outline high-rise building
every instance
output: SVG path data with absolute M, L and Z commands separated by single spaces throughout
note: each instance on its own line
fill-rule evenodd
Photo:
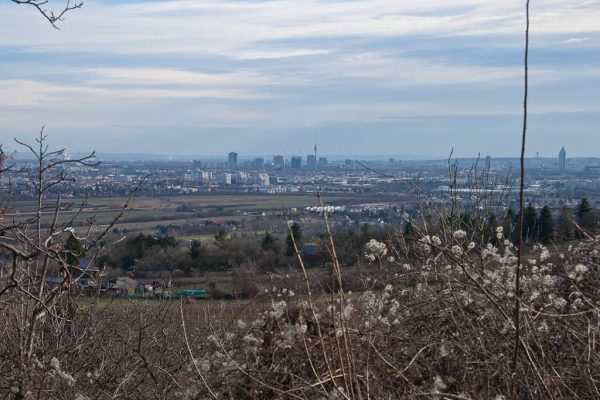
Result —
M 273 167 L 277 169 L 283 169 L 285 166 L 285 161 L 283 156 L 281 155 L 274 155 L 273 158 Z
M 301 169 L 302 165 L 302 157 L 300 156 L 292 156 L 291 161 L 291 168 L 294 169 Z
M 230 152 L 228 155 L 228 165 L 230 169 L 237 169 L 238 155 L 238 153 L 234 152 Z
M 562 147 L 560 151 L 558 156 L 558 160 L 559 170 L 563 171 L 566 170 L 566 151 L 564 147 Z
M 308 155 L 307 157 L 307 161 L 306 168 L 308 169 L 315 170 L 317 167 L 317 160 L 315 155 Z
M 491 161 L 492 163 L 491 156 L 489 155 L 487 155 L 486 158 L 485 170 L 487 171 L 491 170 Z
M 258 157 L 260 158 L 255 158 L 254 163 L 255 168 L 258 170 L 262 170 L 264 167 L 264 158 L 262 158 Z
M 319 168 L 323 168 L 327 167 L 328 163 L 328 161 L 326 157 L 320 157 L 318 160 L 318 164 Z

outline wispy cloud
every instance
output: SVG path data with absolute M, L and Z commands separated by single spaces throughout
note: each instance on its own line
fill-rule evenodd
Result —
M 55 51 L 67 51 L 157 53 L 175 53 L 193 51 L 233 55 L 237 52 L 251 51 L 256 44 L 274 40 L 355 37 L 369 38 L 420 35 L 440 36 L 451 35 L 521 35 L 523 19 L 522 1 L 512 0 L 498 2 L 467 0 L 460 0 L 444 5 L 437 1 L 360 0 L 331 2 L 314 0 L 240 1 L 223 0 L 215 1 L 200 0 L 196 1 L 181 1 L 118 3 L 87 2 L 85 7 L 62 26 L 66 34 L 47 33 L 43 24 L 24 24 L 22 17 L 18 18 L 23 11 L 5 4 L 0 7 L 6 18 L 6 30 L 0 41 L 4 46 L 25 46 L 35 49 L 51 49 Z M 533 6 L 533 31 L 537 34 L 570 34 L 586 32 L 599 32 L 600 7 L 594 2 L 571 4 L 562 1 L 548 0 Z
M 590 42 L 591 39 L 588 37 L 576 37 L 574 38 L 570 38 L 563 41 L 561 42 L 564 44 L 580 44 Z
M 251 50 L 243 51 L 237 54 L 236 57 L 242 60 L 276 59 L 300 57 L 323 55 L 331 53 L 329 49 L 290 49 L 288 50 Z
M 235 73 L 206 73 L 196 72 L 179 69 L 153 68 L 97 68 L 81 71 L 92 75 L 90 81 L 105 84 L 157 85 L 181 85 L 218 86 L 228 86 L 247 85 L 265 83 L 266 79 L 256 73 L 243 71 Z
M 106 95 L 108 93 L 101 89 L 95 89 L 83 86 L 59 85 L 23 79 L 24 80 L 0 80 L 0 107 L 53 107 L 68 103 L 75 102 L 74 97 L 89 95 L 90 96 Z
M 172 99 L 217 99 L 250 100 L 264 99 L 272 96 L 265 93 L 255 93 L 246 90 L 233 88 L 196 88 L 192 87 L 176 88 L 162 88 L 154 86 L 136 87 L 135 82 L 127 84 L 131 87 L 108 87 L 96 85 L 102 81 L 97 81 L 92 85 L 75 85 L 53 84 L 30 80 L 5 80 L 0 82 L 0 107 L 47 107 L 52 108 L 68 106 L 80 106 L 105 100 L 120 102 L 124 101 L 139 100 L 147 101 L 151 99 L 165 100 Z M 103 82 L 114 84 L 121 82 L 125 85 L 125 81 L 120 81 L 115 79 Z

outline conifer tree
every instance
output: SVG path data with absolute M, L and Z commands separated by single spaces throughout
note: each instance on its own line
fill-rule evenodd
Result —
M 288 235 L 286 239 L 287 255 L 290 256 L 294 255 L 295 251 L 294 246 L 294 241 L 299 248 L 302 241 L 302 233 L 300 225 L 294 222 L 291 227 L 291 231 Z
M 598 215 L 594 211 L 590 202 L 588 198 L 583 198 L 577 208 L 576 213 L 579 225 L 582 228 L 590 233 L 597 231 L 599 223 Z M 582 238 L 586 236 L 582 232 L 578 232 L 578 237 Z
M 268 251 L 277 249 L 276 248 L 276 242 L 274 237 L 268 232 L 266 232 L 262 239 L 261 243 L 261 247 L 263 251 Z
M 514 242 L 516 241 L 517 233 L 515 227 L 517 219 L 517 215 L 515 213 L 512 208 L 509 208 L 506 213 L 503 220 L 502 224 L 504 233 L 504 236 L 508 239 L 512 240 Z
M 485 223 L 484 232 L 484 237 L 485 241 L 491 243 L 495 245 L 499 242 L 496 235 L 496 231 L 500 224 L 495 214 L 490 214 Z
M 542 210 L 538 219 L 539 239 L 542 243 L 546 244 L 554 240 L 554 223 L 552 213 L 548 206 L 544 206 Z
M 72 234 L 71 234 L 66 241 L 64 248 L 66 255 L 66 260 L 69 265 L 73 266 L 77 266 L 79 262 L 80 257 L 84 256 L 84 249 L 82 245 L 78 239 Z
M 537 240 L 538 233 L 537 220 L 538 219 L 537 212 L 534 206 L 530 203 L 525 209 L 523 215 L 523 237 L 527 240 L 525 241 Z
M 404 229 L 404 235 L 407 236 L 412 236 L 415 232 L 415 230 L 413 224 L 409 221 L 408 221 L 405 226 Z
M 575 227 L 573 223 L 574 216 L 572 210 L 567 206 L 563 206 L 560 211 L 558 218 L 556 231 L 557 233 L 557 238 L 561 240 L 566 241 L 573 239 L 575 236 Z
M 592 212 L 592 207 L 590 201 L 586 198 L 582 198 L 582 199 L 579 205 L 578 205 L 576 214 L 579 220 L 582 221 L 588 214 Z
M 202 246 L 200 241 L 196 240 L 192 240 L 191 245 L 190 243 L 189 255 L 192 260 L 196 260 L 201 254 L 202 250 Z

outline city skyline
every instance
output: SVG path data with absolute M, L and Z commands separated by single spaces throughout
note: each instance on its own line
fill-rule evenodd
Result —
M 3 56 L 0 67 L 0 142 L 7 144 L 14 138 L 30 140 L 44 124 L 53 144 L 76 151 L 127 152 L 174 154 L 224 154 L 236 145 L 251 154 L 291 153 L 300 148 L 306 156 L 316 135 L 322 154 L 409 154 L 443 158 L 451 152 L 463 158 L 488 153 L 500 157 L 518 155 L 522 113 L 524 24 L 522 1 L 493 2 L 478 0 L 460 0 L 447 5 L 436 1 L 359 0 L 331 2 L 323 0 L 241 1 L 89 1 L 69 15 L 55 31 L 33 11 L 4 2 L 0 6 L 4 30 L 0 40 Z M 596 97 L 600 84 L 598 48 L 600 44 L 600 8 L 595 0 L 576 4 L 551 0 L 532 4 L 530 56 L 530 115 L 527 152 L 551 156 L 568 141 L 571 156 L 595 156 L 600 143 L 600 111 Z
M 230 151 L 225 154 L 183 154 L 119 152 L 96 152 L 96 157 L 100 159 L 114 160 L 123 160 L 127 159 L 140 161 L 149 160 L 198 161 L 219 161 L 226 162 L 231 169 L 235 169 L 241 166 L 241 162 L 247 162 L 252 161 L 261 165 L 273 165 L 281 167 L 289 167 L 293 158 L 301 159 L 303 166 L 312 169 L 326 165 L 330 162 L 338 163 L 350 160 L 394 163 L 396 162 L 409 161 L 419 162 L 448 160 L 450 154 L 445 157 L 439 157 L 418 155 L 384 154 L 367 155 L 363 154 L 319 154 L 315 157 L 314 148 L 312 153 L 289 153 L 285 152 L 272 154 L 266 153 L 260 153 L 254 154 L 235 151 Z M 569 159 L 577 160 L 594 159 L 600 159 L 600 156 L 570 156 L 567 152 L 564 145 L 556 155 L 542 155 L 538 154 L 526 156 L 525 160 L 556 160 L 560 168 L 564 169 Z M 469 157 L 451 157 L 456 160 L 474 160 L 479 159 L 486 167 L 496 160 L 517 160 L 519 157 L 505 157 L 488 154 L 479 154 Z M 17 151 L 8 151 L 9 156 L 14 159 L 26 159 L 31 158 L 30 152 Z M 74 156 L 79 157 L 90 152 L 75 152 L 65 149 L 65 156 L 70 157 Z

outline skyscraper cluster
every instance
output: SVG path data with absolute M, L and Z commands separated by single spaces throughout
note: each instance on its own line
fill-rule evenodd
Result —
M 246 161 L 240 166 L 238 163 L 238 153 L 232 151 L 228 155 L 228 165 L 229 169 L 235 170 L 240 167 L 244 167 L 248 164 L 251 163 L 254 168 L 260 170 L 266 167 L 280 170 L 289 168 L 292 169 L 299 169 L 316 170 L 328 167 L 328 161 L 326 157 L 317 157 L 317 143 L 315 138 L 315 143 L 313 149 L 314 153 L 306 156 L 306 162 L 303 166 L 303 158 L 299 155 L 294 155 L 288 159 L 285 155 L 273 155 L 272 164 L 265 164 L 265 160 L 262 158 L 255 158 L 253 162 Z

